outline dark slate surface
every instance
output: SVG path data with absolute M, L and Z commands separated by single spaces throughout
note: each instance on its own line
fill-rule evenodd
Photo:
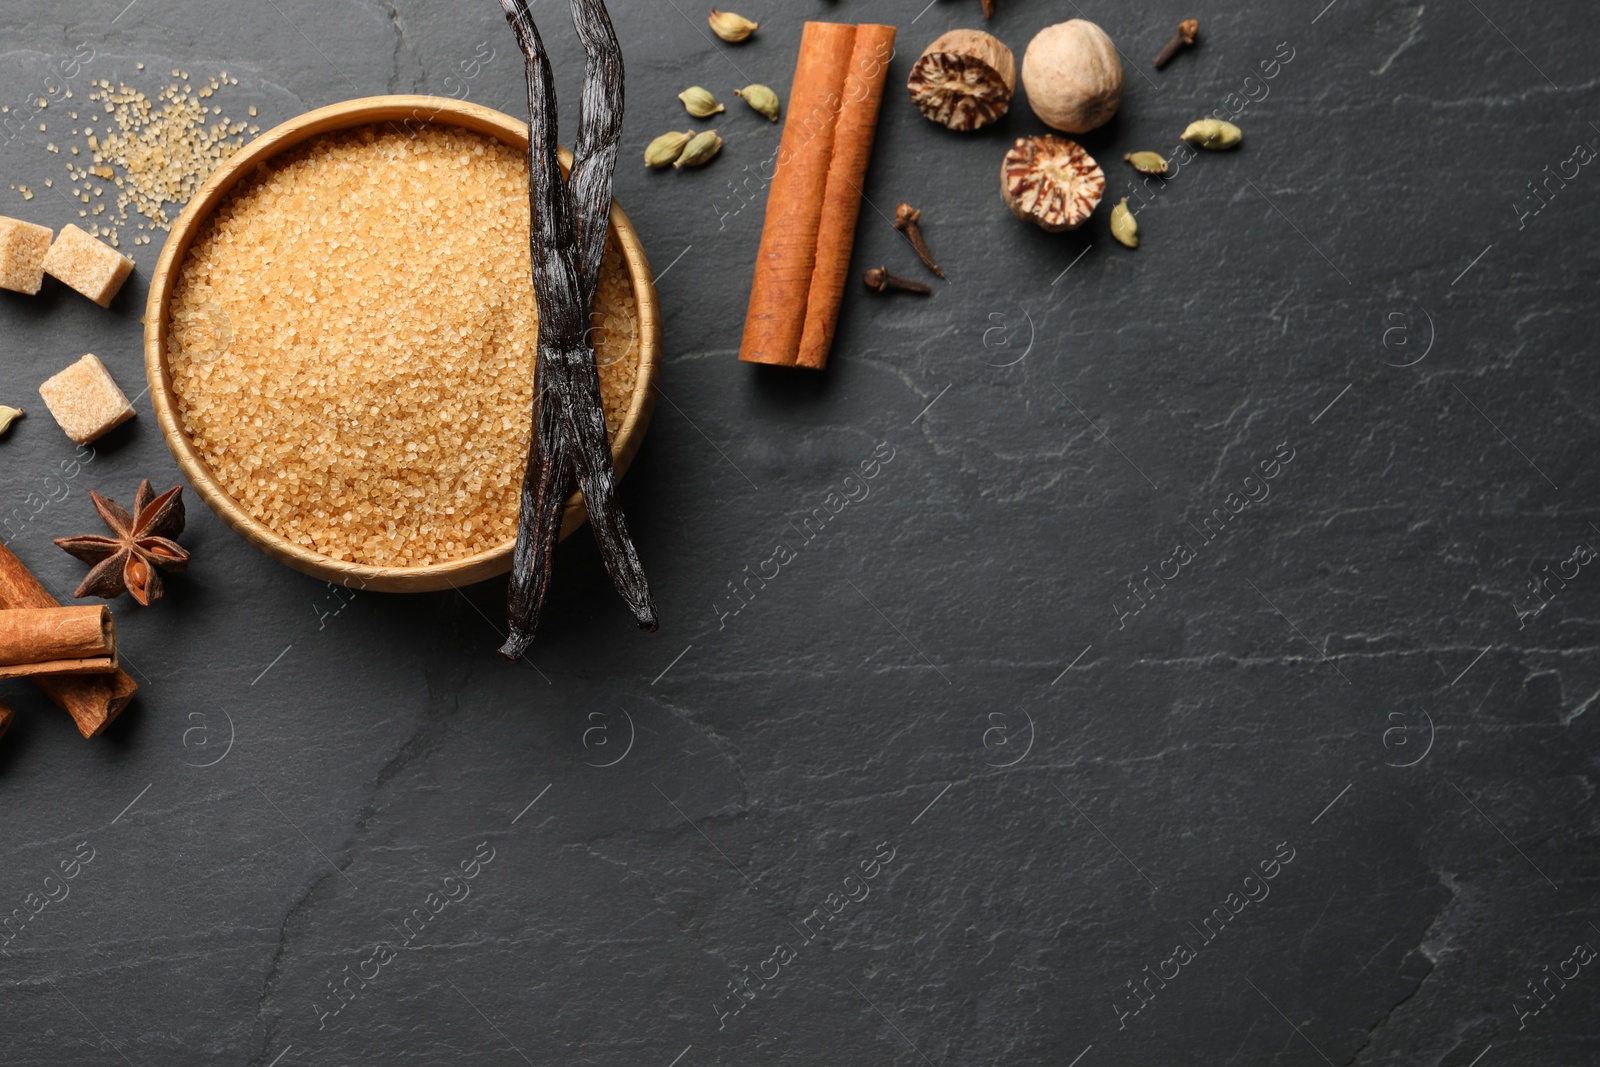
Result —
M 1124 151 L 1171 148 L 1188 119 L 1246 102 L 1242 151 L 1198 159 L 1147 198 L 1136 254 L 1111 242 L 1102 213 L 1080 233 L 1050 236 L 1010 219 L 994 188 L 1007 138 L 1043 130 L 1022 105 L 994 131 L 964 139 L 922 121 L 900 90 L 910 58 L 943 29 L 982 24 L 976 0 L 742 4 L 764 27 L 746 47 L 713 48 L 700 6 L 615 0 L 630 73 L 626 156 L 616 185 L 660 272 L 666 348 L 663 400 L 624 495 L 665 620 L 656 636 L 633 630 L 586 536 L 569 541 L 531 667 L 496 660 L 503 580 L 456 593 L 343 600 L 249 548 L 196 503 L 188 539 L 197 563 L 158 610 L 116 609 L 142 695 L 107 737 L 89 742 L 25 685 L 3 687 L 20 718 L 0 748 L 0 915 L 15 915 L 0 963 L 0 1060 L 7 1064 L 1080 1064 L 1583 1064 L 1596 1062 L 1595 885 L 1599 576 L 1576 546 L 1594 545 L 1596 178 L 1573 153 L 1597 145 L 1593 6 L 1302 0 L 1208 7 L 1081 0 L 1131 59 L 1122 114 L 1085 140 L 1125 196 Z M 0 14 L 0 98 L 17 108 L 81 41 L 95 50 L 84 74 L 161 89 L 171 68 L 238 76 L 216 102 L 269 126 L 326 103 L 396 90 L 454 94 L 517 112 L 520 67 L 495 3 L 113 0 L 45 7 L 8 0 Z M 756 80 L 787 91 L 803 18 L 891 21 L 902 29 L 853 266 L 919 270 L 885 216 L 912 200 L 951 279 L 926 301 L 849 294 L 833 364 L 823 376 L 741 365 L 735 357 L 766 195 L 756 173 L 780 135 L 730 97 Z M 95 526 L 85 489 L 129 495 L 140 477 L 177 478 L 148 406 L 66 485 L 47 480 L 73 451 L 37 403 L 36 383 L 86 350 L 100 353 L 132 395 L 142 383 L 139 316 L 158 242 L 109 313 L 52 284 L 34 300 L 0 293 L 0 401 L 35 409 L 0 448 L 0 492 L 15 552 L 62 589 L 82 573 L 49 539 Z M 699 173 L 646 174 L 637 154 L 655 133 L 686 126 L 673 94 L 697 82 L 729 100 L 723 157 Z M 0 211 L 62 226 L 76 207 L 40 189 L 70 137 L 27 127 L 0 146 Z M 572 130 L 580 56 L 563 3 L 539 3 Z M 1080 8 L 1003 0 L 992 28 L 1014 46 Z M 1159 75 L 1146 66 L 1179 18 L 1200 17 L 1204 43 Z M 783 541 L 796 555 L 743 603 L 729 592 Z M 795 527 L 847 490 L 857 496 L 808 542 Z M 1276 78 L 1246 81 L 1277 54 Z

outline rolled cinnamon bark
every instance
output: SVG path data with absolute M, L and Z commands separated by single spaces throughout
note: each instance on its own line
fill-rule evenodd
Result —
M 740 354 L 741 361 L 795 366 L 805 325 L 808 296 L 819 251 L 818 235 L 834 148 L 835 132 L 857 33 L 854 25 L 808 22 L 804 25 L 799 55 L 771 185 Z
M 32 681 L 47 697 L 72 716 L 82 735 L 87 738 L 102 733 L 127 705 L 138 688 L 137 683 L 123 671 L 117 670 L 110 673 L 93 675 L 48 675 L 32 677 Z M 4 546 L 0 544 L 0 609 L 60 607 L 58 603 L 31 572 Z
M 115 628 L 109 607 L 88 605 L 47 608 L 23 608 L 0 610 L 0 679 L 55 674 L 106 674 L 117 669 Z
M 837 119 L 817 235 L 817 248 L 796 366 L 823 370 L 828 358 L 849 273 L 854 235 L 863 198 L 863 186 L 873 146 L 880 105 L 896 34 L 893 26 L 866 24 L 858 26 L 843 91 L 843 102 Z

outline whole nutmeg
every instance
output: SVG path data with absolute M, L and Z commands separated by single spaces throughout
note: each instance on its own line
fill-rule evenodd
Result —
M 1123 74 L 1120 57 L 1108 35 L 1098 26 L 1083 19 L 1073 19 L 1041 30 L 1029 44 L 1022 62 L 1022 78 L 1030 106 L 1041 120 L 1053 128 L 1072 133 L 1083 133 L 1101 126 L 1114 115 L 1122 100 Z

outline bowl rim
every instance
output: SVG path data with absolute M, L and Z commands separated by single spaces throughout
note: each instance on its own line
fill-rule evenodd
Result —
M 232 529 L 267 554 L 301 572 L 339 584 L 377 591 L 418 592 L 452 588 L 488 579 L 510 571 L 514 539 L 473 555 L 426 566 L 389 567 L 336 560 L 292 541 L 249 514 L 221 484 L 182 428 L 176 395 L 167 361 L 169 306 L 188 251 L 218 205 L 255 166 L 318 136 L 381 123 L 452 125 L 493 137 L 525 153 L 528 144 L 527 123 L 485 106 L 451 98 L 421 95 L 384 95 L 350 100 L 311 110 L 266 131 L 238 151 L 206 180 L 174 223 L 152 273 L 145 311 L 144 348 L 146 374 L 158 425 L 184 476 L 207 505 Z M 636 455 L 651 416 L 660 369 L 660 319 L 653 273 L 637 233 L 622 208 L 613 201 L 609 231 L 618 241 L 632 284 L 638 321 L 639 363 L 630 405 L 611 444 L 619 481 Z M 566 502 L 561 535 L 564 539 L 588 520 L 580 494 L 574 493 Z M 563 167 L 570 167 L 570 153 L 561 149 Z

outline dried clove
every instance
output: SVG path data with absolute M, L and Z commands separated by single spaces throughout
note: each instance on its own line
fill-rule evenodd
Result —
M 1198 30 L 1198 20 L 1188 19 L 1181 23 L 1173 37 L 1160 52 L 1152 64 L 1155 68 L 1160 69 L 1173 59 L 1180 50 L 1194 44 Z
M 991 18 L 994 14 L 996 0 L 982 0 L 982 11 L 985 18 Z
M 945 278 L 945 274 L 933 258 L 920 231 L 919 223 L 921 211 L 902 201 L 898 206 L 894 223 L 895 228 L 906 234 L 922 262 L 938 277 Z
M 885 267 L 869 269 L 865 274 L 863 280 L 868 288 L 881 292 L 892 290 L 903 291 L 927 296 L 931 291 L 930 287 L 923 283 L 898 277 L 889 273 Z

